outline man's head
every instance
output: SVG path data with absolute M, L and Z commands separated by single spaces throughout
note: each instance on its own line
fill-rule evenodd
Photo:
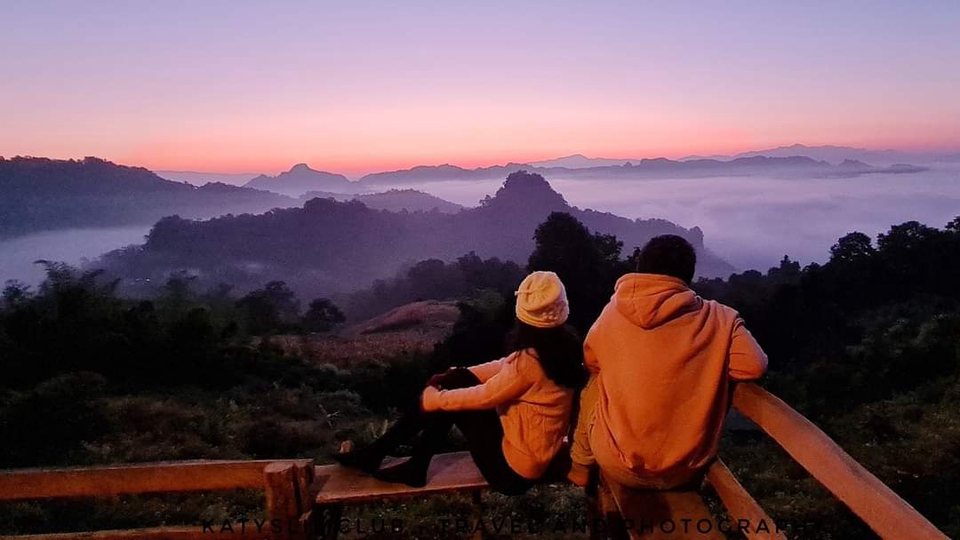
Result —
M 695 273 L 696 259 L 696 253 L 692 245 L 682 237 L 675 235 L 663 235 L 652 238 L 641 250 L 637 260 L 636 272 L 666 275 L 680 279 L 689 285 L 692 281 Z

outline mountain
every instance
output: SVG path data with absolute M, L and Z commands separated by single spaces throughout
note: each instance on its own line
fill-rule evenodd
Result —
M 202 185 L 208 183 L 220 183 L 241 186 L 247 183 L 259 175 L 256 173 L 213 173 L 189 171 L 176 171 L 156 170 L 155 173 L 163 179 L 179 182 L 184 182 L 196 185 Z
M 470 169 L 448 164 L 432 166 L 417 166 L 410 169 L 373 173 L 360 178 L 359 183 L 363 186 L 371 188 L 386 185 L 401 185 L 414 183 L 457 180 L 485 180 L 501 178 L 511 173 L 521 170 L 530 170 L 531 166 L 526 164 L 508 163 L 509 164 Z
M 206 218 L 227 213 L 263 212 L 278 207 L 289 207 L 297 204 L 296 200 L 273 193 L 219 183 L 207 184 L 201 187 L 165 180 L 145 168 L 122 166 L 90 156 L 81 160 L 55 160 L 43 158 L 15 157 L 10 159 L 0 158 L 0 238 L 20 235 L 38 231 L 86 227 L 108 227 L 154 223 L 163 216 L 178 214 L 186 218 Z
M 667 233 L 679 234 L 692 242 L 700 252 L 699 276 L 728 276 L 734 268 L 706 249 L 700 228 L 685 229 L 665 220 L 632 220 L 611 214 L 574 208 L 538 174 L 518 172 L 509 175 L 501 188 L 478 207 L 451 214 L 436 212 L 398 213 L 372 209 L 356 200 L 344 202 L 318 198 L 308 200 L 302 208 L 279 209 L 263 215 L 224 216 L 203 222 L 166 217 L 154 226 L 144 245 L 113 252 L 103 257 L 96 265 L 124 279 L 126 286 L 149 280 L 161 283 L 170 272 L 187 269 L 208 285 L 224 282 L 247 288 L 258 287 L 273 279 L 284 280 L 303 297 L 346 292 L 368 286 L 374 280 L 392 276 L 404 265 L 431 258 L 450 260 L 472 251 L 482 258 L 495 257 L 524 264 L 534 248 L 533 231 L 552 211 L 569 212 L 593 231 L 616 234 L 624 243 L 626 254 L 655 235 Z
M 323 191 L 337 193 L 355 193 L 358 186 L 343 175 L 311 169 L 308 165 L 302 163 L 294 166 L 288 171 L 284 172 L 277 176 L 260 175 L 247 182 L 244 187 L 259 189 L 294 197 L 298 197 L 310 191 Z
M 543 161 L 531 162 L 530 165 L 539 168 L 545 168 L 560 167 L 570 169 L 576 169 L 606 166 L 622 166 L 629 162 L 636 162 L 640 159 L 620 159 L 598 158 L 590 158 L 580 154 L 574 154 L 572 155 Z

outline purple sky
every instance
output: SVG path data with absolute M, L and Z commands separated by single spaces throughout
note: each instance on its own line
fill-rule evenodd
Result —
M 767 2 L 574 2 L 353 2 L 138 1 L 54 2 L 36 0 L 5 2 L 0 27 L 0 156 L 100 157 L 156 169 L 275 172 L 302 161 L 315 168 L 354 173 L 446 162 L 469 166 L 540 159 L 575 153 L 612 158 L 724 153 L 795 143 L 929 150 L 960 150 L 960 1 Z

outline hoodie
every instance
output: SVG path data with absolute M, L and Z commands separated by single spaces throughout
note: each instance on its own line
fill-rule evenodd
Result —
M 703 300 L 681 280 L 668 276 L 652 274 L 627 274 L 618 281 L 612 298 L 588 333 L 585 343 L 585 363 L 593 375 L 595 403 L 581 405 L 591 411 L 591 426 L 576 434 L 588 433 L 590 449 L 598 465 L 625 485 L 668 489 L 692 480 L 715 456 L 729 400 L 730 382 L 759 378 L 766 371 L 767 359 L 735 310 L 714 301 Z M 574 453 L 573 460 L 585 466 L 585 458 Z
M 467 388 L 440 390 L 430 386 L 424 390 L 422 404 L 425 411 L 454 411 L 495 409 L 503 427 L 504 435 L 501 445 L 504 457 L 510 467 L 521 476 L 533 480 L 539 479 L 546 471 L 563 444 L 563 439 L 569 429 L 575 394 L 574 390 L 557 384 L 547 377 L 533 351 L 523 349 L 504 358 L 468 368 L 483 384 Z

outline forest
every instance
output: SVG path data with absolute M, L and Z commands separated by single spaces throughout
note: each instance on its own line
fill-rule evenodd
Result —
M 322 296 L 303 304 L 285 283 L 274 280 L 242 295 L 225 286 L 205 288 L 187 274 L 173 274 L 156 297 L 131 299 L 117 293 L 118 281 L 105 273 L 46 262 L 48 279 L 35 290 L 8 282 L 0 305 L 0 436 L 18 443 L 0 446 L 0 468 L 206 458 L 310 457 L 325 463 L 342 439 L 367 440 L 380 432 L 396 405 L 418 390 L 429 375 L 451 365 L 469 365 L 501 355 L 512 318 L 513 289 L 525 270 L 554 270 L 566 282 L 575 325 L 584 334 L 609 297 L 617 277 L 631 271 L 635 256 L 617 236 L 595 232 L 569 213 L 555 212 L 529 232 L 534 247 L 525 267 L 468 253 L 453 262 L 425 260 L 393 279 L 382 281 L 354 297 L 354 308 L 370 312 L 424 298 L 459 300 L 460 317 L 451 335 L 430 352 L 381 351 L 355 363 L 318 363 L 286 352 L 272 336 L 330 332 L 345 320 L 340 308 Z M 695 282 L 698 294 L 736 307 L 770 357 L 770 372 L 761 383 L 820 426 L 848 452 L 950 536 L 960 535 L 960 292 L 960 216 L 941 228 L 912 222 L 897 224 L 875 239 L 854 231 L 832 245 L 829 262 L 802 266 L 785 255 L 778 267 Z M 772 518 L 803 526 L 791 538 L 872 538 L 871 533 L 760 433 L 738 431 L 725 435 L 720 454 Z M 8 505 L 0 509 L 2 533 L 47 531 L 55 519 L 78 524 L 77 529 L 152 525 L 162 518 L 167 523 L 236 515 L 260 504 L 253 495 L 224 496 L 215 498 L 140 498 L 95 510 L 82 503 Z M 571 486 L 542 486 L 518 502 L 492 498 L 493 509 L 517 508 L 532 515 L 582 512 L 582 496 Z M 424 501 L 383 509 L 411 517 L 460 511 L 466 503 L 454 497 Z

